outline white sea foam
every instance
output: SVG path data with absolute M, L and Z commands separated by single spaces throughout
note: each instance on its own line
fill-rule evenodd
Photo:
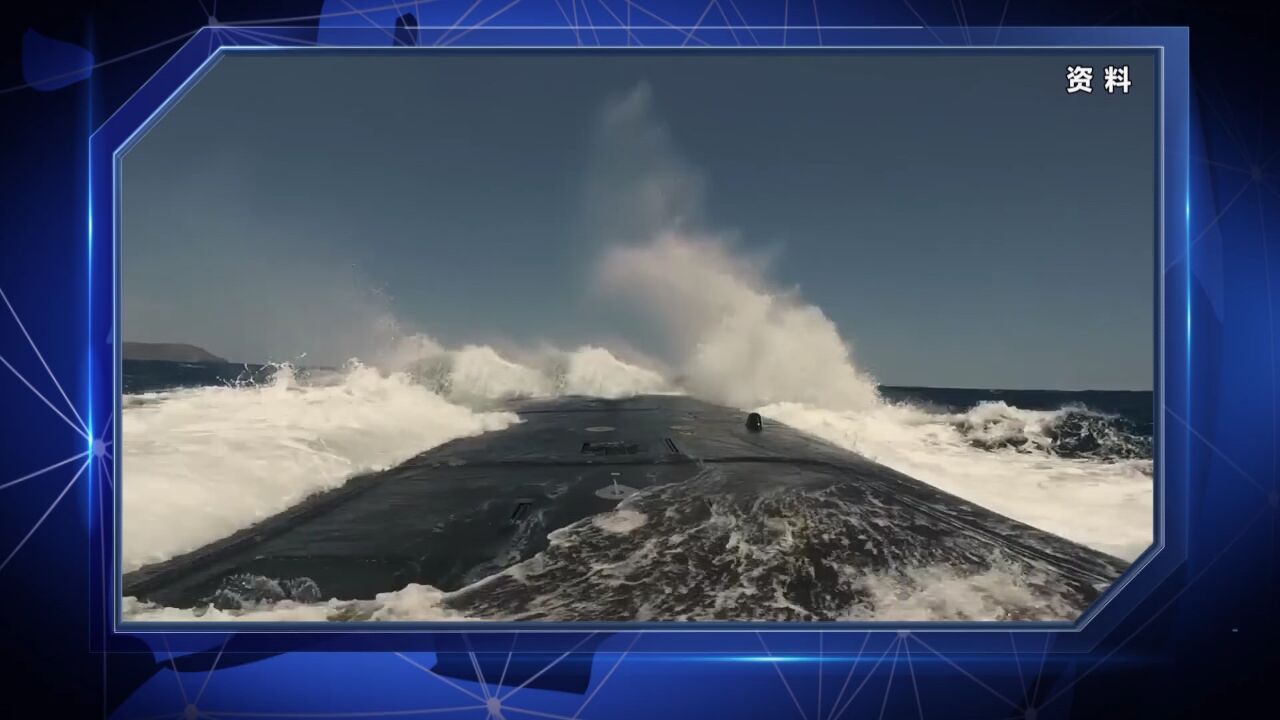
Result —
M 1077 610 L 1037 585 L 1045 579 L 1013 565 L 997 563 L 987 570 L 965 573 L 946 566 L 909 568 L 900 573 L 863 574 L 847 580 L 865 592 L 864 600 L 848 608 L 839 620 L 884 621 L 925 621 L 1058 620 L 1073 617 Z M 488 619 L 449 608 L 446 604 L 451 594 L 428 585 L 410 584 L 400 590 L 378 594 L 371 600 L 330 600 L 307 604 L 286 600 L 227 611 L 206 605 L 192 608 L 171 608 L 125 596 L 122 602 L 122 619 L 127 622 L 220 622 L 451 621 Z M 761 590 L 750 586 L 710 592 L 709 610 L 740 596 L 761 596 Z M 759 598 L 759 602 L 780 604 L 780 609 L 789 606 L 776 592 Z M 469 587 L 478 588 L 495 578 L 486 578 Z M 1010 608 L 1017 608 L 1018 616 L 1010 616 Z M 691 615 L 702 618 L 705 610 Z M 627 532 L 609 528 L 606 532 Z
M 623 360 L 605 347 L 586 345 L 567 351 L 551 348 L 507 356 L 490 346 L 468 345 L 456 350 L 446 348 L 424 336 L 412 336 L 400 341 L 389 367 L 404 369 L 429 388 L 456 402 L 473 403 L 494 400 L 580 395 L 608 398 L 620 398 L 647 393 L 670 392 L 673 386 L 658 372 Z
M 657 372 L 624 362 L 602 347 L 584 346 L 568 354 L 565 359 L 563 381 L 561 389 L 564 394 L 615 398 L 668 391 L 672 386 Z
M 424 335 L 401 338 L 388 365 L 406 369 L 388 372 L 352 361 L 339 372 L 311 372 L 301 381 L 289 365 L 279 366 L 268 384 L 183 389 L 126 396 L 123 405 L 123 568 L 126 572 L 200 547 L 290 507 L 315 492 L 339 486 L 355 474 L 389 467 L 449 440 L 503 428 L 518 420 L 512 413 L 481 411 L 487 401 L 575 394 L 614 398 L 671 389 L 659 373 L 624 362 L 604 348 L 589 346 L 545 356 L 540 365 L 525 365 L 505 357 L 489 346 L 470 345 L 451 351 Z
M 839 620 L 918 621 L 969 621 L 1058 620 L 1073 618 L 1079 612 L 1059 597 L 1037 586 L 1045 579 L 1032 571 L 1003 562 L 997 562 L 987 569 L 975 572 L 965 572 L 946 566 L 908 568 L 899 573 L 861 574 L 854 582 L 866 591 L 866 599 L 848 609 Z
M 190 608 L 173 608 L 140 601 L 133 597 L 122 598 L 122 619 L 128 622 L 302 622 L 356 620 L 389 621 L 432 621 L 477 619 L 444 607 L 446 593 L 429 585 L 410 584 L 401 590 L 377 594 L 373 600 L 344 600 L 336 599 L 315 603 L 301 603 L 286 600 L 238 610 L 224 610 L 209 606 Z
M 555 394 L 555 384 L 553 379 L 533 368 L 527 367 L 502 357 L 492 347 L 470 345 L 450 354 L 451 368 L 449 375 L 449 397 L 461 401 L 523 397 L 544 397 Z
M 245 387 L 207 387 L 127 396 L 122 421 L 122 565 L 125 572 L 198 548 L 287 508 L 315 492 L 339 486 L 354 474 L 385 468 L 449 440 L 501 429 L 519 420 L 513 413 L 479 412 L 449 402 L 400 373 L 386 373 L 355 363 L 341 373 L 312 384 L 300 384 L 289 367 L 281 367 L 268 385 Z
M 643 513 L 634 510 L 620 509 L 612 512 L 595 516 L 591 519 L 595 526 L 607 532 L 615 534 L 626 534 L 644 525 L 647 521 L 647 516 Z
M 1121 460 L 1105 462 L 1090 458 L 1062 458 L 1047 450 L 1043 431 L 1057 413 L 981 405 L 963 414 L 931 413 L 911 405 L 882 403 L 867 411 L 840 411 L 796 403 L 778 403 L 758 408 L 763 415 L 814 435 L 1001 514 L 1130 561 L 1151 544 L 1153 523 L 1153 483 L 1150 460 Z M 990 450 L 974 447 L 973 442 L 1016 432 L 1031 437 L 1023 446 Z

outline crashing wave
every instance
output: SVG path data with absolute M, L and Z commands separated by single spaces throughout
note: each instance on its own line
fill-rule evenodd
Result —
M 276 367 L 270 382 L 180 389 L 134 396 L 125 404 L 121 427 L 123 446 L 122 468 L 122 569 L 126 572 L 200 547 L 283 510 L 317 492 L 337 487 L 356 474 L 385 469 L 449 440 L 499 430 L 519 420 L 510 412 L 480 412 L 446 400 L 401 373 L 387 373 L 353 362 L 344 369 L 300 378 L 289 364 Z
M 1018 452 L 1046 454 L 1066 458 L 1088 458 L 1107 461 L 1152 458 L 1152 440 L 1134 422 L 1120 416 L 1097 412 L 1081 406 L 1070 406 L 1051 411 L 1026 410 L 1010 406 L 1003 402 L 985 402 L 964 413 L 951 415 L 947 418 L 972 447 L 987 450 L 1011 449 Z

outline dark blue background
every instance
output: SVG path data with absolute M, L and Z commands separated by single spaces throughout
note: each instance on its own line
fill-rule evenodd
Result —
M 1165 456 L 1166 548 L 1082 632 L 998 631 L 971 632 L 587 633 L 156 633 L 133 635 L 111 632 L 107 578 L 112 493 L 109 444 L 100 465 L 86 434 L 112 440 L 111 325 L 110 164 L 89 157 L 89 133 L 103 140 L 139 122 L 218 44 L 431 44 L 444 33 L 458 44 L 529 44 L 530 31 L 491 29 L 459 34 L 475 25 L 537 26 L 540 45 L 627 44 L 608 8 L 625 21 L 627 6 L 620 0 L 449 0 L 244 1 L 173 0 L 161 3 L 49 3 L 4 9 L 0 103 L 4 143 L 0 285 L 9 306 L 0 308 L 0 617 L 7 621 L 4 701 L 11 711 L 28 704 L 44 715 L 139 717 L 487 717 L 484 701 L 498 691 L 504 717 L 897 717 L 1108 717 L 1225 715 L 1267 705 L 1268 680 L 1276 676 L 1276 436 L 1275 296 L 1269 280 L 1278 263 L 1274 118 L 1278 118 L 1262 12 L 1228 5 L 978 2 L 816 2 L 818 32 L 813 2 L 643 2 L 631 10 L 635 45 L 780 44 L 787 12 L 786 44 L 994 44 L 996 25 L 1190 25 L 1191 125 L 1170 115 L 1167 162 L 1171 207 L 1165 251 Z M 1141 35 L 1001 31 L 999 45 L 1037 38 L 1124 44 Z M 197 34 L 212 12 L 222 21 L 288 26 L 267 31 L 226 26 Z M 919 25 L 929 28 L 890 34 L 835 29 L 841 25 Z M 89 241 L 89 174 L 94 175 L 94 241 Z M 431 30 L 396 29 L 405 11 Z M 1186 78 L 1170 61 L 1170 99 Z M 1180 31 L 1149 33 L 1179 46 Z M 1187 230 L 1175 204 L 1185 196 Z

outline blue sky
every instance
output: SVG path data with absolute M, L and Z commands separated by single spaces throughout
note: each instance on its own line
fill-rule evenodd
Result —
M 1150 389 L 1153 371 L 1154 125 L 1150 60 L 1098 55 L 800 55 L 547 53 L 539 55 L 258 56 L 224 58 L 124 159 L 122 169 L 122 290 L 125 340 L 192 342 L 238 362 L 306 356 L 327 363 L 367 351 L 371 325 L 391 319 L 451 344 L 470 342 L 571 345 L 589 341 L 618 342 L 661 357 L 661 334 L 625 301 L 601 292 L 591 270 L 605 247 L 639 241 L 673 215 L 764 263 L 769 283 L 821 308 L 852 346 L 858 365 L 884 383 L 974 387 Z M 1066 94 L 1066 64 L 1131 64 L 1131 94 Z M 607 130 L 609 108 L 641 94 L 643 106 L 626 126 Z M 663 208 L 640 202 L 657 182 Z

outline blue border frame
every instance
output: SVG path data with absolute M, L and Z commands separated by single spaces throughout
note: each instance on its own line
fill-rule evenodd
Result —
M 904 632 L 937 634 L 936 647 L 942 652 L 1004 652 L 1008 632 L 1057 634 L 1057 652 L 1088 652 L 1182 563 L 1186 556 L 1191 442 L 1188 432 L 1170 433 L 1163 418 L 1166 407 L 1190 417 L 1191 377 L 1191 262 L 1185 262 L 1182 277 L 1165 272 L 1165 259 L 1175 247 L 1183 255 L 1190 253 L 1190 132 L 1188 46 L 1186 28 L 967 28 L 967 40 L 958 28 L 824 28 L 824 47 L 682 47 L 674 43 L 687 37 L 680 28 L 632 28 L 630 35 L 647 39 L 644 47 L 629 46 L 628 30 L 599 28 L 605 48 L 580 48 L 566 28 L 479 28 L 467 43 L 447 48 L 389 47 L 380 28 L 327 28 L 331 45 L 307 48 L 306 28 L 240 28 L 247 37 L 283 43 L 275 46 L 245 46 L 226 28 L 206 27 L 194 36 L 89 138 L 88 317 L 89 403 L 86 410 L 91 437 L 98 436 L 92 418 L 119 414 L 119 337 L 114 334 L 110 356 L 92 351 L 103 328 L 118 328 L 118 158 L 226 53 L 314 52 L 524 53 L 542 50 L 561 52 L 833 52 L 1059 52 L 1065 49 L 1155 53 L 1162 81 L 1156 104 L 1163 126 L 1158 135 L 1158 222 L 1156 322 L 1156 478 L 1154 543 L 1091 609 L 1074 623 L 1014 622 L 956 623 L 699 623 L 695 625 L 664 623 L 209 623 L 119 622 L 118 539 L 109 550 L 102 535 L 109 517 L 118 528 L 118 486 L 110 515 L 103 509 L 98 543 L 90 532 L 91 551 L 103 567 L 92 597 L 95 646 L 110 650 L 118 638 L 157 636 L 178 646 L 202 644 L 199 635 L 249 632 L 262 650 L 300 649 L 314 643 L 316 636 L 339 642 L 334 649 L 431 649 L 431 633 L 518 633 L 530 636 L 598 631 L 662 635 L 671 653 L 706 653 L 709 644 L 737 657 L 760 649 L 731 649 L 739 643 L 728 636 L 765 632 L 795 635 Z M 119 423 L 104 424 L 119 447 Z M 780 28 L 759 28 L 762 43 Z M 114 454 L 112 474 L 119 477 L 120 453 Z M 1000 637 L 1001 650 L 981 640 Z M 97 477 L 90 466 L 90 500 Z M 95 235 L 113 242 L 94 244 Z M 1170 457 L 1186 458 L 1184 462 L 1168 463 Z M 110 303 L 101 301 L 110 287 Z

